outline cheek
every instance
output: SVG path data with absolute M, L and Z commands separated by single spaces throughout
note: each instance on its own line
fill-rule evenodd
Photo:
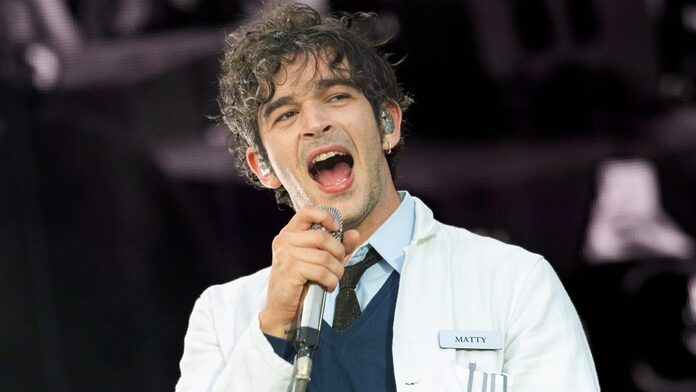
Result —
M 366 125 L 365 133 L 363 137 L 364 142 L 366 146 L 370 151 L 377 150 L 381 150 L 382 136 L 381 129 L 373 123 Z
M 368 145 L 381 142 L 381 135 L 380 130 L 376 123 L 372 117 L 371 114 L 362 114 L 364 115 L 353 117 L 358 119 L 358 121 L 350 121 L 349 125 L 354 132 L 354 137 L 362 144 Z
M 292 140 L 283 137 L 281 134 L 270 136 L 264 140 L 264 145 L 269 156 L 274 163 L 281 163 L 285 166 L 294 165 L 293 161 L 296 159 L 296 147 Z

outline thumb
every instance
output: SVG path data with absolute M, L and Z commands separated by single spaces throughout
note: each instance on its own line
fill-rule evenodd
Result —
M 353 252 L 360 243 L 360 235 L 358 231 L 354 229 L 343 232 L 342 242 L 344 246 L 346 254 L 346 258 L 345 258 L 344 262 L 348 260 Z

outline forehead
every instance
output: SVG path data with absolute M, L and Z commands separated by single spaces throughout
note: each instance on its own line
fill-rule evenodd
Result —
M 350 79 L 351 75 L 350 66 L 345 58 L 339 64 L 332 64 L 333 58 L 329 53 L 321 53 L 317 54 L 299 54 L 282 62 L 279 70 L 273 77 L 273 82 L 275 86 L 275 93 L 271 100 L 277 97 L 287 95 L 302 95 L 307 93 L 316 86 L 320 82 L 327 79 Z

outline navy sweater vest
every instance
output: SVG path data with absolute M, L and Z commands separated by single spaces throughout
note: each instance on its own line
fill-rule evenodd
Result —
M 324 322 L 322 327 L 319 347 L 314 356 L 312 375 L 307 392 L 313 392 L 396 391 L 393 367 L 392 351 L 393 321 L 399 282 L 399 273 L 393 272 L 367 306 L 357 320 L 344 331 L 340 333 Z M 276 353 L 292 363 L 296 352 L 289 341 L 267 336 Z

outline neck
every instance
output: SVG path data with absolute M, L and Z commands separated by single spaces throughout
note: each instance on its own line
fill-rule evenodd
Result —
M 370 213 L 356 228 L 360 235 L 360 239 L 358 243 L 363 243 L 391 216 L 398 207 L 401 201 L 401 200 L 393 184 L 385 191 L 384 196 L 377 205 L 376 204 Z

